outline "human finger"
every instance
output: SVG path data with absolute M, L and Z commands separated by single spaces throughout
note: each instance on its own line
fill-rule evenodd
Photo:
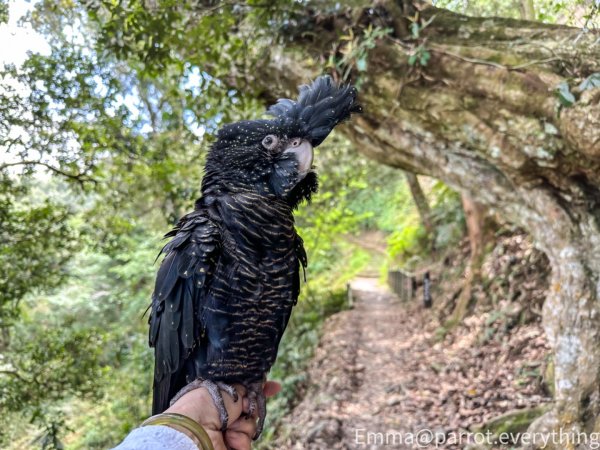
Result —
M 282 387 L 280 383 L 275 381 L 267 381 L 264 386 L 263 388 L 263 392 L 266 397 L 272 397 L 279 393 L 281 391 Z
M 225 434 L 225 441 L 227 445 L 229 450 L 251 450 L 252 442 L 252 438 L 244 433 L 228 430 Z
M 228 414 L 228 426 L 235 422 L 243 413 L 243 409 L 244 399 L 246 399 L 247 393 L 246 388 L 240 384 L 236 384 L 232 386 L 237 393 L 237 400 L 232 396 L 224 392 L 222 392 L 223 401 Z
M 231 425 L 225 433 L 225 441 L 229 447 L 238 450 L 247 449 L 251 448 L 252 439 L 255 435 L 257 427 L 257 419 L 254 417 L 246 418 L 242 417 Z

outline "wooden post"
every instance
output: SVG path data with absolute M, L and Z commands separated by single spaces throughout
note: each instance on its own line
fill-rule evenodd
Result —
M 347 283 L 347 300 L 349 309 L 352 309 L 353 307 L 353 295 L 352 288 L 350 283 Z
M 428 271 L 424 273 L 423 288 L 423 304 L 425 308 L 431 308 L 432 306 L 432 299 L 430 289 L 431 288 L 430 283 L 430 272 Z

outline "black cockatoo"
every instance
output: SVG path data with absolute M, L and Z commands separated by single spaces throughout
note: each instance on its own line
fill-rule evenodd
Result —
M 262 386 L 267 374 L 275 360 L 279 343 L 299 295 L 301 266 L 306 267 L 307 262 L 302 240 L 294 228 L 293 209 L 317 190 L 317 174 L 312 170 L 313 149 L 321 143 L 336 125 L 360 110 L 354 87 L 336 84 L 329 76 L 321 76 L 310 85 L 300 87 L 298 100 L 281 99 L 267 110 L 272 119 L 243 121 L 227 125 L 220 129 L 207 157 L 201 189 L 202 196 L 196 201 L 194 211 L 184 216 L 167 236 L 173 239 L 163 247 L 161 254 L 165 255 L 158 272 L 151 306 L 149 342 L 155 351 L 153 414 L 162 413 L 189 383 L 195 382 L 184 391 L 202 385 L 208 389 L 219 411 L 223 430 L 229 421 L 220 391 L 224 391 L 238 399 L 232 384 L 239 383 L 247 388 L 252 410 L 259 412 L 257 438 L 263 428 L 266 409 Z

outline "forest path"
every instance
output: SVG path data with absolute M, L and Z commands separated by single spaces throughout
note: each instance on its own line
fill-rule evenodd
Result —
M 276 448 L 297 449 L 328 449 L 381 448 L 381 445 L 366 445 L 368 433 L 405 432 L 413 421 L 396 410 L 391 415 L 391 409 L 400 403 L 409 372 L 401 369 L 406 366 L 413 366 L 415 350 L 414 333 L 421 325 L 419 315 L 409 315 L 406 306 L 379 284 L 376 278 L 357 278 L 351 284 L 355 301 L 353 309 L 341 312 L 329 318 L 323 328 L 324 332 L 309 369 L 310 385 L 304 399 L 294 410 L 287 422 L 290 434 Z M 393 445 L 395 449 L 410 448 L 400 445 Z
M 431 445 L 406 442 L 417 437 L 428 437 L 428 429 L 436 435 L 461 432 L 505 413 L 518 413 L 541 407 L 550 400 L 545 379 L 548 348 L 539 320 L 517 326 L 490 312 L 474 314 L 451 332 L 443 331 L 435 310 L 423 308 L 419 301 L 402 302 L 378 283 L 377 278 L 357 278 L 352 283 L 354 307 L 329 317 L 323 327 L 323 335 L 307 370 L 308 382 L 301 401 L 286 419 L 272 448 L 288 449 L 381 449 L 436 448 Z M 447 442 L 437 448 L 461 449 L 465 445 Z M 444 296 L 438 291 L 436 299 L 442 302 Z

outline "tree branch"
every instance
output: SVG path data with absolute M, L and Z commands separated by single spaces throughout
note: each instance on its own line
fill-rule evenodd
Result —
M 486 65 L 510 71 L 519 70 L 533 65 L 542 64 L 555 61 L 562 61 L 563 59 L 557 56 L 548 57 L 548 58 L 539 59 L 516 65 L 505 65 L 501 64 L 491 61 L 486 60 L 467 57 L 445 50 L 443 50 L 439 48 L 431 48 L 431 51 L 442 54 L 467 62 L 474 64 Z
M 96 185 L 97 181 L 84 172 L 78 173 L 70 173 L 49 164 L 45 162 L 37 160 L 23 160 L 10 163 L 5 163 L 0 166 L 0 171 L 10 167 L 22 165 L 35 165 L 42 166 L 54 173 L 75 181 L 83 185 L 85 182 L 90 182 Z
M 20 375 L 17 371 L 9 370 L 0 370 L 0 375 L 8 375 L 18 379 L 19 380 L 24 383 L 30 384 L 33 381 L 27 379 Z

